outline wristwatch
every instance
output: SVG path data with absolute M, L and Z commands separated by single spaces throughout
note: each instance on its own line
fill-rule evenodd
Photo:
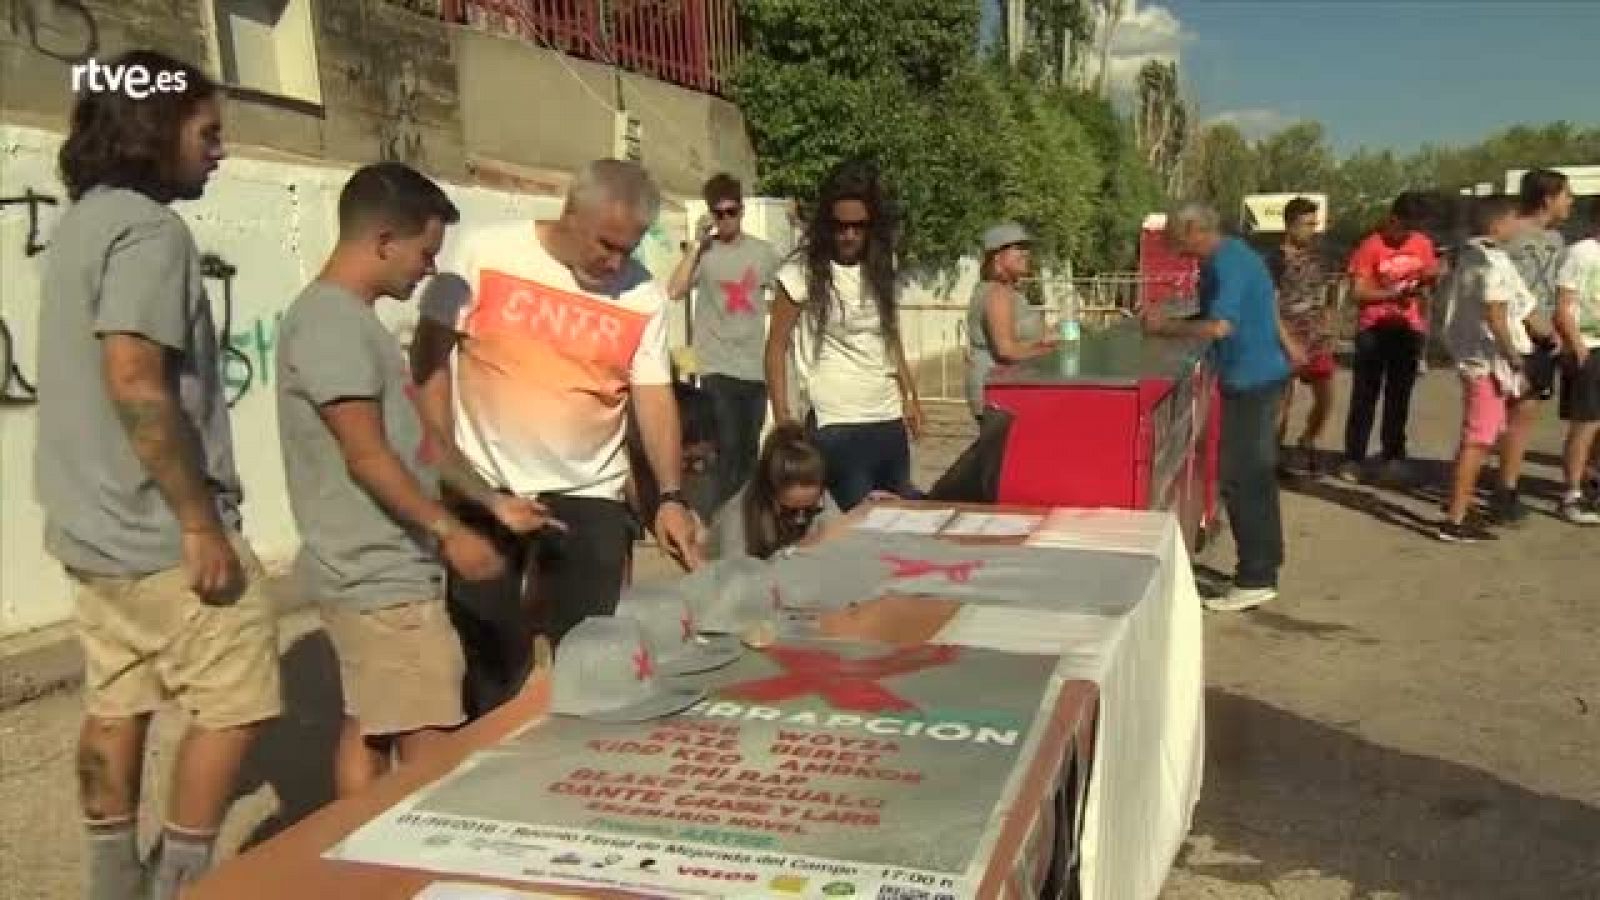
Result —
M 669 503 L 676 503 L 687 508 L 687 504 L 681 491 L 676 489 L 659 492 L 658 500 L 658 508 Z

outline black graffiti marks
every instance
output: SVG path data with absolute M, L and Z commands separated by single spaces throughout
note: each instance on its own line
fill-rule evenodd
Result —
M 3 316 L 0 316 L 0 406 L 10 406 L 29 405 L 37 403 L 37 393 L 34 387 L 23 374 L 16 360 L 14 336 Z
M 26 205 L 28 212 L 28 226 L 24 250 L 26 256 L 30 258 L 36 256 L 46 248 L 47 244 L 40 242 L 39 215 L 39 206 L 58 206 L 58 199 L 52 195 L 39 193 L 28 187 L 22 196 L 0 198 L 0 209 L 14 205 Z
M 97 20 L 81 0 L 9 0 L 8 24 L 13 35 L 25 36 L 33 50 L 65 63 L 80 63 L 94 56 L 100 48 Z
M 0 315 L 0 406 L 30 405 L 37 402 L 35 388 L 20 368 L 15 337 L 4 317 Z M 58 198 L 27 188 L 22 196 L 0 198 L 0 210 L 15 205 L 27 206 L 28 226 L 24 243 L 24 256 L 31 258 L 42 252 L 48 246 L 40 239 L 40 206 L 58 206 Z
M 227 392 L 227 403 L 230 408 L 234 407 L 249 390 L 255 379 L 255 367 L 249 356 L 237 347 L 233 340 L 232 328 L 233 320 L 233 284 L 238 271 L 236 267 L 216 253 L 204 253 L 201 258 L 202 277 L 222 282 L 223 313 L 218 332 L 222 357 L 220 362 L 222 379 Z

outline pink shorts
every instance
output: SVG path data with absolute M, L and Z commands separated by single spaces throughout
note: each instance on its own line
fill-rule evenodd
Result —
M 1493 377 L 1487 376 L 1463 378 L 1464 408 L 1462 438 L 1464 444 L 1480 446 L 1494 446 L 1505 429 L 1508 419 L 1508 400 L 1500 390 Z

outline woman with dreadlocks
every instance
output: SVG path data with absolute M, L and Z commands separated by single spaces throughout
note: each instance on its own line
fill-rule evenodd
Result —
M 799 251 L 779 272 L 764 363 L 775 422 L 790 421 L 787 363 L 791 353 L 814 415 L 814 441 L 826 461 L 827 488 L 839 507 L 847 512 L 876 490 L 905 495 L 910 492 L 910 439 L 920 437 L 922 413 L 900 339 L 896 309 L 895 222 L 874 166 L 848 161 L 837 166 L 824 181 Z

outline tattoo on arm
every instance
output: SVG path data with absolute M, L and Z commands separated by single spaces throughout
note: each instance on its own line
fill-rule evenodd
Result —
M 175 380 L 169 376 L 174 354 L 154 341 L 134 334 L 112 333 L 102 337 L 102 370 L 107 393 L 132 450 L 185 531 L 215 530 L 221 527 L 211 489 L 206 480 L 200 452 L 201 442 L 195 426 L 180 406 Z
M 200 444 L 192 424 L 179 407 L 175 396 L 163 387 L 140 384 L 128 384 L 112 391 L 113 406 L 136 455 L 185 531 L 209 530 L 220 527 L 212 493 L 202 473 L 203 468 L 197 452 Z

